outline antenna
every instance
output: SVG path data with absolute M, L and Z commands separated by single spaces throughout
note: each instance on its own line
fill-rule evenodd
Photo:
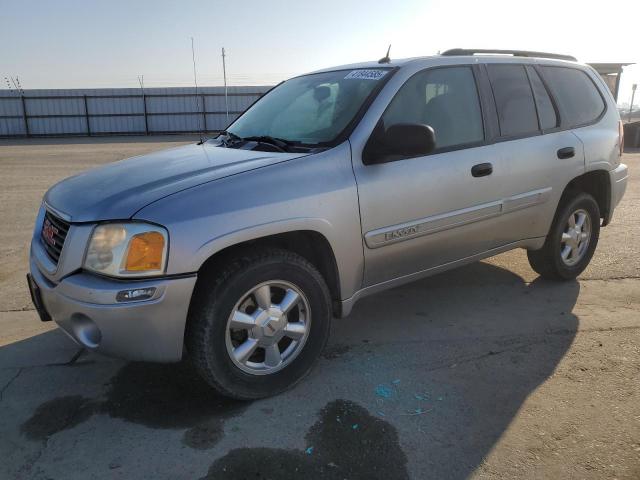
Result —
M 196 63 L 195 59 L 194 40 L 192 36 L 191 39 L 192 60 L 193 64 L 193 69 L 195 89 L 195 96 L 196 112 L 198 111 L 199 105 L 198 86 L 197 82 Z M 199 145 L 204 143 L 203 135 L 201 126 L 200 115 L 198 115 L 198 129 L 200 136 L 200 140 Z
M 222 57 L 223 71 L 224 85 L 225 101 L 226 113 L 227 125 L 229 121 L 228 93 L 226 73 L 225 50 L 223 46 L 222 48 Z
M 389 55 L 390 53 L 391 44 L 390 44 L 387 51 L 386 55 L 378 61 L 379 64 L 383 64 L 390 63 L 391 60 Z

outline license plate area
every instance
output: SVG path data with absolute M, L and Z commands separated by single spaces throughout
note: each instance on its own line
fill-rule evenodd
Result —
M 30 274 L 27 274 L 27 281 L 32 301 L 37 312 L 40 318 L 43 322 L 51 321 L 52 319 L 46 309 L 42 300 L 41 291 L 39 287 Z

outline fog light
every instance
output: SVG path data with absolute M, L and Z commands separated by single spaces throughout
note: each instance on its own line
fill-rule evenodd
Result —
M 156 287 L 151 287 L 147 288 L 144 288 L 125 290 L 118 292 L 116 296 L 116 301 L 121 302 L 138 301 L 145 300 L 152 298 L 156 291 Z
M 87 316 L 81 313 L 74 313 L 71 317 L 71 327 L 73 334 L 77 341 L 86 347 L 91 348 L 96 348 L 99 346 L 101 339 L 101 332 L 95 323 Z

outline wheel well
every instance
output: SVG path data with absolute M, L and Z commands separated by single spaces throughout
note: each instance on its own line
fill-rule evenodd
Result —
M 243 250 L 249 248 L 253 249 L 266 247 L 284 249 L 297 253 L 315 266 L 323 277 L 329 289 L 332 300 L 334 314 L 339 318 L 341 311 L 341 302 L 339 277 L 334 253 L 326 237 L 317 232 L 304 230 L 288 232 L 254 239 L 227 247 L 208 258 L 200 267 L 198 274 L 217 271 L 222 264 Z
M 610 202 L 610 185 L 608 172 L 601 170 L 595 170 L 584 174 L 571 180 L 563 192 L 563 199 L 569 192 L 580 191 L 592 195 L 598 204 L 601 218 L 605 219 L 609 218 Z

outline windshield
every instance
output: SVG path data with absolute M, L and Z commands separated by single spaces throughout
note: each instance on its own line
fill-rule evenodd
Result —
M 360 69 L 335 71 L 307 75 L 287 80 L 272 90 L 250 108 L 226 130 L 240 138 L 255 137 L 271 137 L 304 144 L 319 144 L 331 142 L 349 125 L 372 92 L 389 73 L 389 69 Z

